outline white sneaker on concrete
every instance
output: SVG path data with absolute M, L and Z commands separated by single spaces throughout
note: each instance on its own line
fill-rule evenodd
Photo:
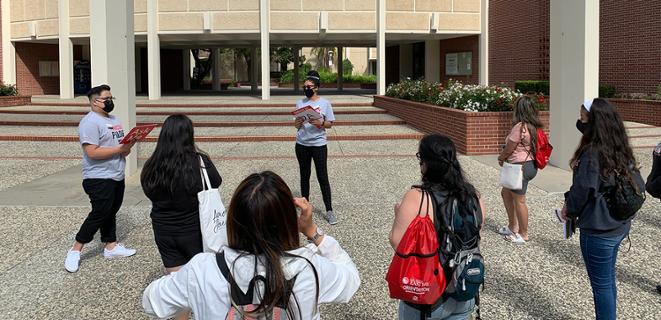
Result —
M 75 251 L 71 249 L 70 249 L 67 254 L 65 261 L 65 268 L 67 271 L 72 273 L 77 271 L 79 269 L 80 255 L 80 251 Z
M 104 248 L 104 252 L 103 254 L 105 258 L 126 257 L 133 256 L 136 252 L 136 250 L 127 248 L 123 245 L 123 244 L 119 243 L 111 250 L 109 250 Z

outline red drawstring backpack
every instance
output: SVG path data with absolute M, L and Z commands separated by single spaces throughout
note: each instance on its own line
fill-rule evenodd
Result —
M 544 169 L 546 166 L 552 153 L 553 147 L 549 142 L 548 138 L 542 128 L 538 128 L 536 133 L 537 135 L 536 143 L 535 164 L 538 169 Z
M 422 202 L 428 194 L 423 189 L 423 197 L 416 218 L 410 223 L 397 248 L 386 276 L 391 298 L 417 304 L 425 304 L 430 305 L 436 303 L 443 293 L 446 287 L 446 279 L 439 258 L 439 248 L 436 230 L 432 221 L 428 214 L 421 217 Z

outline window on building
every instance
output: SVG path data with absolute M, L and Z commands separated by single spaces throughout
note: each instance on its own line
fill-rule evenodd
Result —
M 58 77 L 59 75 L 59 62 L 57 61 L 39 61 L 39 76 L 42 77 Z

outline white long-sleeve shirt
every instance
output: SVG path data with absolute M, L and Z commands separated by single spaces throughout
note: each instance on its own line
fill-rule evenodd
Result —
M 144 291 L 142 304 L 147 314 L 161 318 L 172 316 L 185 309 L 191 309 L 197 319 L 224 319 L 231 306 L 229 284 L 221 273 L 216 260 L 216 255 L 212 253 L 199 253 L 177 272 L 165 276 L 152 282 Z M 358 271 L 348 254 L 343 250 L 335 239 L 326 235 L 318 247 L 312 244 L 288 252 L 308 259 L 317 271 L 319 282 L 319 303 L 343 303 L 348 302 L 360 286 L 360 279 Z M 282 258 L 283 267 L 287 280 L 297 276 L 290 301 L 293 301 L 295 295 L 303 319 L 320 319 L 319 309 L 315 307 L 315 293 L 317 286 L 313 271 L 306 259 L 296 258 Z M 224 248 L 226 262 L 236 282 L 243 292 L 247 291 L 249 282 L 254 278 L 254 266 L 255 256 L 251 255 L 240 257 L 238 252 L 228 248 Z M 258 273 L 264 276 L 265 270 L 262 265 L 258 265 Z M 256 291 L 253 303 L 258 304 Z M 260 285 L 254 289 L 263 290 Z M 299 315 L 295 309 L 294 314 Z

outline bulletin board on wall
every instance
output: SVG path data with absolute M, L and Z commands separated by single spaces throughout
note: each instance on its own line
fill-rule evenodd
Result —
M 463 52 L 447 53 L 445 56 L 445 75 L 451 76 L 464 75 L 472 75 L 472 52 L 468 51 L 467 52 Z

